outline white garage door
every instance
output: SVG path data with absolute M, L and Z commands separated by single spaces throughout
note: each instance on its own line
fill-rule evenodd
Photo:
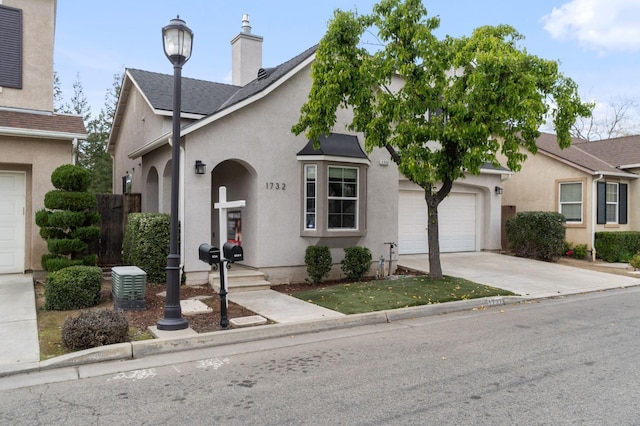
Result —
M 25 234 L 25 174 L 18 172 L 0 172 L 0 273 L 24 273 Z
M 476 194 L 462 193 L 451 193 L 438 207 L 439 219 L 440 252 L 454 252 L 475 251 L 476 245 Z M 427 219 L 426 204 L 423 191 L 401 191 L 399 198 L 399 254 L 419 254 L 428 252 L 427 233 Z

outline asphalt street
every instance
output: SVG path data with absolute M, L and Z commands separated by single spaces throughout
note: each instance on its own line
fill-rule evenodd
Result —
M 526 425 L 553 424 L 618 425 L 637 424 L 640 414 L 636 399 L 640 391 L 640 367 L 636 359 L 640 348 L 640 287 L 606 291 L 406 320 L 382 324 L 160 355 L 127 362 L 96 364 L 89 378 L 78 380 L 52 379 L 59 371 L 0 378 L 0 424 L 24 425 L 127 424 L 223 424 L 227 425 L 336 424 L 511 424 Z

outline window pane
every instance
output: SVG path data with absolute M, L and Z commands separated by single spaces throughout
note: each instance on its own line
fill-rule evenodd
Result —
M 582 202 L 582 183 L 570 183 L 568 184 L 560 184 L 560 202 Z
M 607 204 L 606 209 L 606 221 L 609 223 L 617 223 L 617 204 Z
M 561 212 L 565 217 L 567 222 L 582 222 L 581 212 L 582 214 L 582 204 L 564 204 L 561 208 Z
M 615 183 L 607 183 L 606 186 L 606 201 L 609 202 L 614 202 L 614 203 L 618 201 L 618 194 L 617 196 L 618 185 Z
M 307 182 L 308 181 L 312 180 L 315 181 L 316 175 L 316 167 L 314 166 L 305 166 L 305 170 Z

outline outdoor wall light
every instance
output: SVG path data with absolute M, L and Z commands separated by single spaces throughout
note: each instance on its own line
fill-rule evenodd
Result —
M 495 186 L 495 192 L 497 195 L 501 195 L 503 192 L 503 188 L 498 186 Z
M 195 163 L 195 173 L 199 175 L 202 175 L 206 173 L 206 164 L 199 160 L 196 160 Z

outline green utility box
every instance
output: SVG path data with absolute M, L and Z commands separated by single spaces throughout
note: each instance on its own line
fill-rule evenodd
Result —
M 112 295 L 115 309 L 132 310 L 142 310 L 146 309 L 145 295 L 146 281 L 147 274 L 141 269 L 135 266 L 112 267 Z

